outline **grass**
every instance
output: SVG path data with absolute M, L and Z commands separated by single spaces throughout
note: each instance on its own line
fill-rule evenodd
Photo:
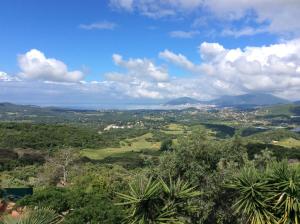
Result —
M 101 160 L 101 163 L 108 164 L 116 164 L 124 167 L 127 169 L 142 167 L 145 165 L 145 159 L 150 157 L 153 162 L 161 153 L 161 151 L 155 149 L 155 150 L 148 149 L 144 149 L 140 151 L 134 151 L 124 152 L 119 154 L 115 154 L 112 156 L 106 157 L 105 159 Z
M 94 160 L 102 160 L 108 157 L 119 157 L 123 155 L 126 156 L 126 153 L 135 152 L 140 152 L 144 149 L 157 150 L 160 148 L 160 142 L 148 142 L 147 140 L 148 138 L 152 138 L 152 133 L 148 133 L 146 134 L 138 137 L 125 140 L 120 142 L 120 147 L 116 148 L 93 149 L 86 149 L 82 150 L 82 155 Z
M 186 128 L 184 125 L 177 124 L 171 123 L 173 124 L 166 125 L 164 129 L 162 130 L 160 130 L 166 134 L 179 135 L 183 134 Z
M 286 138 L 288 139 L 281 140 L 275 143 L 272 144 L 278 145 L 289 148 L 300 148 L 300 140 L 299 140 L 292 138 Z

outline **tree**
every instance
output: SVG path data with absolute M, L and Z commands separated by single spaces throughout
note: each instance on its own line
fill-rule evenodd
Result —
M 162 141 L 160 149 L 162 151 L 171 151 L 173 150 L 172 143 L 172 139 L 166 139 Z
M 69 174 L 71 169 L 74 164 L 74 163 L 79 157 L 78 153 L 75 150 L 71 149 L 64 149 L 56 152 L 53 156 L 49 156 L 46 161 L 47 161 L 44 167 L 46 172 L 50 171 L 49 175 L 51 175 L 55 182 L 58 178 L 59 180 L 62 185 L 66 185 L 68 182 Z
M 166 177 L 170 174 L 174 180 L 180 177 L 189 183 L 193 186 L 197 186 L 197 189 L 204 193 L 195 201 L 199 210 L 191 215 L 194 222 L 201 223 L 228 223 L 232 224 L 236 223 L 236 218 L 232 213 L 231 203 L 234 199 L 231 195 L 231 190 L 224 188 L 224 185 L 230 177 L 231 178 L 232 174 L 237 172 L 244 162 L 244 157 L 247 155 L 242 144 L 226 140 L 219 141 L 209 138 L 209 134 L 204 129 L 199 129 L 187 135 L 179 138 L 178 143 L 173 151 L 165 153 L 159 158 L 159 163 L 153 167 L 152 175 L 160 175 Z

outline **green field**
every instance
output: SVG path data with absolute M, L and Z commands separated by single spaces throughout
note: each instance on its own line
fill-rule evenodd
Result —
M 157 150 L 160 148 L 160 142 L 148 142 L 147 139 L 152 138 L 152 133 L 147 133 L 147 134 L 134 138 L 125 140 L 120 142 L 120 147 L 116 148 L 92 149 L 86 149 L 82 150 L 82 155 L 94 160 L 102 160 L 108 157 L 119 156 L 123 154 L 126 156 L 126 153 L 135 152 L 139 152 L 144 149 Z
M 289 148 L 300 148 L 300 140 L 299 140 L 292 138 L 286 138 L 288 139 L 281 140 L 275 143 L 272 144 L 278 145 Z
M 185 126 L 180 124 L 176 124 L 172 123 L 173 124 L 170 124 L 164 127 L 164 129 L 162 130 L 160 130 L 166 134 L 179 135 L 183 134 L 186 129 L 186 127 Z

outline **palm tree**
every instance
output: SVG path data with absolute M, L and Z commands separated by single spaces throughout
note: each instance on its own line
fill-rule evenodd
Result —
M 246 217 L 246 223 L 257 224 L 269 224 L 273 223 L 280 224 L 300 224 L 300 173 L 292 167 L 288 165 L 287 161 L 275 162 L 268 166 L 267 170 L 260 174 L 258 172 L 255 168 L 249 168 L 242 171 L 238 177 L 234 178 L 233 183 L 229 187 L 235 190 L 238 194 L 238 200 L 233 206 L 236 212 L 240 214 L 244 217 Z
M 269 205 L 270 187 L 267 181 L 263 180 L 263 177 L 258 173 L 256 169 L 251 168 L 241 171 L 239 176 L 235 178 L 233 182 L 229 187 L 237 191 L 239 193 L 237 202 L 233 206 L 236 214 L 242 214 L 245 223 L 254 224 L 271 224 L 276 222 L 274 214 L 270 211 L 272 207 Z
M 200 195 L 200 192 L 197 191 L 187 183 L 179 179 L 176 181 L 170 180 L 167 184 L 163 179 L 153 180 L 152 178 L 148 179 L 140 177 L 134 183 L 129 185 L 129 194 L 117 193 L 120 198 L 123 202 L 117 204 L 127 206 L 128 215 L 126 218 L 126 222 L 132 224 L 138 223 L 139 224 L 148 224 L 181 223 L 185 223 L 183 215 L 185 210 L 190 207 L 189 200 Z M 185 205 L 186 209 L 184 209 Z
M 197 191 L 195 186 L 191 187 L 189 183 L 184 181 L 179 178 L 176 181 L 169 177 L 169 180 L 167 184 L 163 179 L 160 179 L 160 183 L 162 187 L 162 190 L 165 195 L 165 198 L 167 198 L 168 203 L 172 204 L 172 206 L 176 208 L 176 214 L 183 217 L 187 215 L 196 211 L 198 207 L 193 205 L 192 200 L 196 198 L 202 194 L 198 191 Z
M 277 223 L 284 224 L 293 224 L 291 223 L 300 224 L 300 174 L 294 169 L 288 167 L 288 163 L 286 162 L 277 163 L 273 165 L 269 176 L 269 180 L 272 188 L 274 192 L 274 200 L 275 205 L 274 208 L 276 211 L 279 218 L 279 222 Z
M 61 223 L 62 219 L 60 216 L 55 213 L 56 212 L 52 210 L 47 208 L 41 208 L 34 210 L 30 210 L 26 212 L 19 218 L 13 218 L 10 216 L 8 216 L 4 217 L 2 221 L 0 221 L 0 224 L 56 224 Z

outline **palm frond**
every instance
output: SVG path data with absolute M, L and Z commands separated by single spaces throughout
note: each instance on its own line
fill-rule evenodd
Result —
M 3 224 L 57 224 L 61 222 L 62 220 L 61 216 L 60 216 L 53 210 L 46 208 L 38 208 L 40 209 L 30 210 L 28 211 L 19 218 L 13 218 L 9 216 L 4 217 L 3 221 Z
M 275 222 L 275 217 L 271 210 L 273 210 L 269 204 L 269 200 L 270 188 L 267 181 L 262 180 L 260 176 L 254 168 L 250 168 L 242 171 L 240 175 L 234 179 L 233 183 L 229 187 L 237 191 L 239 195 L 237 202 L 233 206 L 235 212 L 247 217 L 247 223 L 256 224 L 270 224 Z

